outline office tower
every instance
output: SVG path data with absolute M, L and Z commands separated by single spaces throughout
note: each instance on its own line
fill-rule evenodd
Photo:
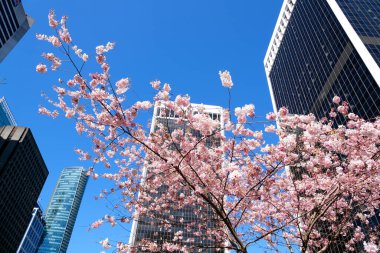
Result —
M 21 0 L 2 0 L 0 3 L 0 62 L 4 61 L 3 60 L 14 47 L 32 25 L 33 21 L 29 16 L 27 16 L 21 3 Z
M 5 97 L 1 97 L 3 98 L 0 98 L 0 126 L 5 126 L 7 125 L 16 126 L 17 124 L 11 112 L 5 99 Z
M 364 118 L 369 119 L 380 115 L 380 2 L 376 0 L 322 0 L 318 1 L 302 0 L 285 0 L 264 60 L 265 70 L 267 75 L 274 111 L 285 105 L 291 113 L 304 114 L 313 113 L 320 118 L 330 112 L 333 96 L 337 95 L 349 102 L 352 111 Z
M 38 247 L 40 241 L 42 237 L 44 229 L 44 221 L 42 217 L 42 211 L 38 206 L 33 209 L 32 217 L 20 245 L 17 250 L 17 253 L 35 253 Z
M 86 175 L 86 170 L 82 167 L 66 167 L 62 172 L 57 183 L 44 217 L 46 223 L 43 238 L 37 252 L 42 253 L 47 253 L 51 252 L 62 253 L 66 252 L 76 219 L 81 202 L 87 182 L 88 177 Z
M 0 225 L 0 252 L 16 252 L 30 221 L 32 211 L 36 203 L 45 181 L 48 175 L 48 171 L 30 129 L 22 127 L 4 126 L 0 128 Z
M 380 1 L 376 0 L 285 0 L 283 5 L 264 60 L 265 68 L 273 106 L 275 111 L 284 106 L 288 108 L 290 113 L 299 114 L 313 113 L 319 118 L 329 115 L 332 105 L 332 98 L 336 95 L 348 102 L 352 111 L 361 117 L 370 120 L 380 115 Z M 325 252 L 345 252 L 345 237 L 340 237 Z M 375 228 L 380 224 L 377 213 L 367 226 Z M 355 251 L 361 251 L 362 244 L 357 242 Z M 319 225 L 320 233 L 325 233 L 323 225 Z M 344 119 L 339 118 L 337 122 L 342 123 Z
M 183 235 L 182 243 L 190 248 L 191 252 L 208 252 L 206 253 L 221 252 L 216 250 L 217 246 L 217 242 L 212 240 L 206 239 L 205 230 L 195 231 L 188 231 L 184 224 L 188 224 L 192 222 L 202 223 L 203 222 L 199 217 L 202 215 L 209 218 L 207 224 L 200 224 L 212 228 L 216 226 L 212 220 L 213 214 L 211 208 L 207 210 L 201 210 L 197 216 L 194 213 L 196 207 L 192 206 L 185 206 L 184 208 L 177 210 L 171 210 L 170 215 L 173 215 L 174 219 L 175 219 L 170 230 L 164 228 L 163 221 L 168 219 L 169 214 L 158 214 L 154 218 L 146 217 L 142 217 L 137 213 L 133 222 L 129 243 L 133 247 L 137 249 L 137 252 L 147 252 L 141 244 L 144 239 L 161 245 L 164 243 L 175 243 L 174 236 L 179 231 L 183 231 L 182 237 Z M 154 108 L 150 132 L 152 133 L 157 130 L 157 125 L 160 124 L 167 127 L 169 132 L 178 129 L 188 130 L 184 124 L 177 123 L 178 117 L 173 111 L 156 104 Z M 210 115 L 211 119 L 221 121 L 222 108 L 218 106 L 204 105 L 204 112 Z M 158 190 L 157 197 L 166 192 L 167 186 L 163 185 Z M 149 166 L 145 167 L 143 180 L 145 181 L 149 172 Z M 191 129 L 193 136 L 201 137 L 199 133 Z M 193 113 L 197 113 L 196 109 L 197 105 L 191 104 L 194 109 Z M 215 140 L 214 143 L 209 143 L 209 145 L 218 145 L 218 140 Z M 211 247 L 202 249 L 197 250 L 197 246 Z M 193 232 L 201 232 L 201 236 L 195 236 Z M 194 242 L 187 242 L 185 241 L 190 238 L 194 238 Z M 196 248 L 195 250 L 190 247 Z

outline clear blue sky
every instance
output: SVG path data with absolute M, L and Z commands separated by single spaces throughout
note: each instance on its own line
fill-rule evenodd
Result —
M 56 74 L 40 75 L 35 72 L 35 65 L 42 61 L 41 53 L 53 50 L 46 43 L 35 40 L 35 33 L 51 33 L 47 23 L 47 16 L 49 9 L 55 9 L 58 15 L 69 15 L 68 25 L 75 43 L 92 55 L 96 45 L 111 41 L 116 42 L 116 50 L 109 54 L 113 79 L 129 76 L 134 84 L 129 99 L 146 99 L 152 97 L 154 91 L 150 88 L 149 81 L 156 79 L 172 84 L 173 93 L 190 94 L 192 102 L 227 106 L 227 90 L 221 87 L 218 75 L 219 70 L 228 69 L 232 74 L 234 85 L 232 92 L 232 106 L 241 106 L 248 103 L 255 103 L 257 115 L 263 115 L 272 110 L 263 64 L 263 59 L 283 1 L 277 0 L 186 0 L 119 0 L 115 1 L 95 0 L 30 0 L 23 3 L 27 13 L 34 18 L 35 23 L 22 40 L 0 65 L 0 79 L 6 78 L 6 84 L 0 84 L 0 96 L 5 96 L 18 124 L 31 128 L 50 173 L 40 198 L 43 208 L 46 208 L 62 167 L 75 165 L 90 166 L 79 161 L 73 151 L 74 147 L 84 148 L 89 146 L 88 140 L 77 135 L 73 127 L 74 122 L 61 118 L 54 120 L 37 114 L 38 105 L 46 104 L 40 94 L 45 91 L 51 94 L 51 88 L 58 78 Z M 88 226 L 95 220 L 107 213 L 106 203 L 93 199 L 104 186 L 102 180 L 94 181 L 90 179 L 82 203 L 69 246 L 68 252 L 98 252 L 102 250 L 97 242 L 105 237 L 116 240 L 128 241 L 129 229 L 111 228 L 107 225 L 95 231 L 87 231 Z M 72 71 L 68 66 L 63 66 L 60 75 L 65 76 Z

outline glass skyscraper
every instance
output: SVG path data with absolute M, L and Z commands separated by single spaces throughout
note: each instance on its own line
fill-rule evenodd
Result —
M 30 223 L 31 215 L 46 179 L 48 175 L 48 171 L 31 131 L 27 128 L 10 126 L 2 126 L 0 129 L 0 221 L 0 252 L 16 252 Z
M 35 207 L 33 210 L 32 217 L 29 224 L 25 234 L 17 251 L 17 253 L 35 253 L 38 247 L 40 241 L 42 237 L 44 229 L 44 221 L 42 217 L 42 211 L 39 207 Z
M 30 17 L 26 15 L 23 7 L 20 0 L 2 0 L 0 3 L 0 62 L 4 59 L 13 48 L 29 29 L 33 22 L 33 21 Z
M 205 234 L 205 230 L 195 231 L 188 231 L 185 224 L 193 222 L 204 222 L 199 219 L 199 215 L 203 215 L 205 217 L 209 217 L 207 224 L 202 224 L 211 228 L 217 225 L 212 221 L 213 213 L 212 209 L 206 210 L 200 210 L 198 215 L 193 214 L 197 207 L 191 206 L 186 206 L 179 210 L 172 210 L 170 214 L 174 216 L 175 220 L 170 230 L 164 228 L 163 220 L 168 219 L 169 214 L 158 214 L 153 218 L 139 216 L 137 212 L 137 218 L 133 221 L 131 234 L 129 243 L 139 252 L 148 252 L 140 244 L 144 239 L 161 245 L 164 243 L 175 243 L 174 236 L 176 232 L 183 231 L 183 237 L 182 242 L 191 249 L 191 252 L 206 252 L 208 253 L 221 252 L 216 249 L 217 245 L 216 241 L 207 239 Z M 168 131 L 172 131 L 176 129 L 185 129 L 185 125 L 177 123 L 177 116 L 174 112 L 156 104 L 153 115 L 151 128 L 150 132 L 154 132 L 157 128 L 157 124 L 162 124 L 168 128 Z M 204 105 L 204 113 L 208 113 L 213 120 L 217 120 L 221 122 L 222 108 L 218 106 Z M 166 186 L 162 185 L 157 191 L 158 196 L 166 192 Z M 149 165 L 144 173 L 145 179 L 149 173 Z M 187 242 L 185 241 L 190 238 L 194 238 L 194 242 Z M 194 232 L 200 232 L 200 236 L 194 236 Z M 215 142 L 209 145 L 217 145 L 218 141 L 216 139 Z M 162 116 L 162 110 L 165 110 L 166 116 Z M 193 132 L 193 136 L 197 136 L 198 132 Z
M 15 120 L 12 114 L 4 97 L 0 98 L 0 126 L 4 126 L 8 125 L 15 126 L 17 125 Z
M 271 96 L 273 107 L 275 111 L 284 106 L 293 114 L 304 114 L 313 113 L 319 118 L 326 117 L 331 110 L 333 97 L 336 95 L 348 102 L 352 111 L 361 117 L 370 120 L 380 115 L 380 0 L 285 0 L 283 5 L 264 60 L 264 64 Z M 337 239 L 335 243 L 329 246 L 326 252 L 345 252 L 345 237 Z M 380 223 L 378 212 L 367 225 L 372 228 L 376 229 Z M 355 252 L 361 252 L 362 244 L 357 242 Z M 340 124 L 344 119 L 338 119 Z
M 66 252 L 70 239 L 78 212 L 88 179 L 85 169 L 82 167 L 66 167 L 62 172 L 56 186 L 45 214 L 45 221 L 46 223 L 43 238 L 37 252 L 42 253 L 48 253 L 53 252 L 58 253 L 62 253 Z
M 285 0 L 272 37 L 264 62 L 274 109 L 276 110 L 283 106 L 287 107 L 291 113 L 304 114 L 312 112 L 320 118 L 327 115 L 330 111 L 334 94 L 349 102 L 352 111 L 364 118 L 370 119 L 380 115 L 380 0 L 320 0 L 316 1 L 304 0 Z

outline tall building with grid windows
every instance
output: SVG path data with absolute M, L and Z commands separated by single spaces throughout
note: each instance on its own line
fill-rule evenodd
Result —
M 174 216 L 176 222 L 173 224 L 170 231 L 163 228 L 162 220 L 169 218 L 164 214 L 156 218 L 141 217 L 137 214 L 133 222 L 132 227 L 129 244 L 136 248 L 138 252 L 148 252 L 138 244 L 145 239 L 160 245 L 164 243 L 174 243 L 174 234 L 179 231 L 183 231 L 183 242 L 190 238 L 194 238 L 194 242 L 183 243 L 190 248 L 195 248 L 190 252 L 202 252 L 207 253 L 222 252 L 215 249 L 217 248 L 216 241 L 206 239 L 205 231 L 201 230 L 201 236 L 194 236 L 194 231 L 188 231 L 183 224 L 199 221 L 199 216 L 195 215 L 194 212 L 196 207 L 192 206 L 186 206 L 183 208 L 170 213 Z M 177 123 L 177 115 L 175 115 L 174 111 L 166 109 L 156 104 L 154 110 L 150 132 L 154 132 L 157 128 L 158 123 L 167 127 L 169 131 L 180 129 L 186 130 L 185 126 Z M 213 120 L 217 120 L 222 123 L 222 108 L 218 106 L 202 105 L 205 108 L 204 113 L 207 113 Z M 208 226 L 215 227 L 215 225 L 211 218 L 213 214 L 212 210 L 201 210 L 199 215 L 203 215 L 210 218 L 206 225 Z M 158 195 L 165 193 L 165 185 L 164 185 L 158 189 Z M 149 166 L 146 166 L 144 174 L 146 178 L 147 173 Z M 218 139 L 209 145 L 218 145 Z M 195 131 L 192 136 L 198 136 Z M 165 109 L 165 116 L 161 113 Z M 203 246 L 206 247 L 202 249 L 198 246 Z M 198 105 L 192 104 L 193 108 Z
M 28 16 L 26 14 L 20 0 L 2 0 L 0 3 L 0 61 L 1 63 L 4 59 L 29 29 L 33 23 L 33 20 Z
M 17 126 L 17 124 L 11 112 L 5 99 L 5 97 L 1 97 L 0 100 L 0 126 L 4 126 L 8 125 L 13 126 Z
M 0 222 L 0 252 L 16 252 L 28 227 L 33 209 L 34 208 L 48 174 L 48 171 L 30 129 L 22 127 L 6 126 L 0 127 Z
M 63 170 L 57 183 L 44 217 L 46 223 L 43 237 L 37 252 L 40 253 L 48 253 L 52 252 L 61 253 L 66 253 L 76 219 L 88 179 L 85 169 L 82 167 L 68 167 Z
M 44 229 L 44 223 L 45 223 L 42 217 L 42 211 L 38 205 L 33 209 L 32 216 L 32 217 L 29 223 L 28 227 L 20 244 L 18 248 L 16 253 L 35 253 L 38 247 L 40 241 L 42 237 Z
M 370 120 L 380 115 L 380 0 L 285 0 L 283 5 L 264 60 L 264 64 L 271 96 L 273 107 L 275 111 L 284 106 L 288 108 L 290 113 L 297 114 L 304 114 L 313 113 L 319 118 L 326 117 L 331 110 L 332 98 L 336 95 L 348 102 L 352 111 L 361 117 Z M 341 237 L 325 251 L 327 252 L 345 252 L 345 238 Z M 367 225 L 372 228 L 380 227 L 378 212 Z M 362 244 L 358 242 L 355 246 L 355 252 L 362 252 Z M 321 225 L 320 233 L 326 233 Z M 344 119 L 338 119 L 341 123 Z
M 319 117 L 325 116 L 330 110 L 333 96 L 337 95 L 348 101 L 353 112 L 364 118 L 370 119 L 380 115 L 380 0 L 322 0 L 318 1 L 302 0 L 285 0 L 264 60 L 265 69 L 270 90 L 273 106 L 276 110 L 285 105 L 291 113 L 303 114 L 312 112 Z

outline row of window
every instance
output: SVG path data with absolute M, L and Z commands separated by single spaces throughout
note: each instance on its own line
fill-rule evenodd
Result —
M 17 19 L 15 13 L 14 9 L 9 0 L 0 0 L 0 48 L 5 44 L 8 39 L 12 36 L 19 27 L 19 24 Z

